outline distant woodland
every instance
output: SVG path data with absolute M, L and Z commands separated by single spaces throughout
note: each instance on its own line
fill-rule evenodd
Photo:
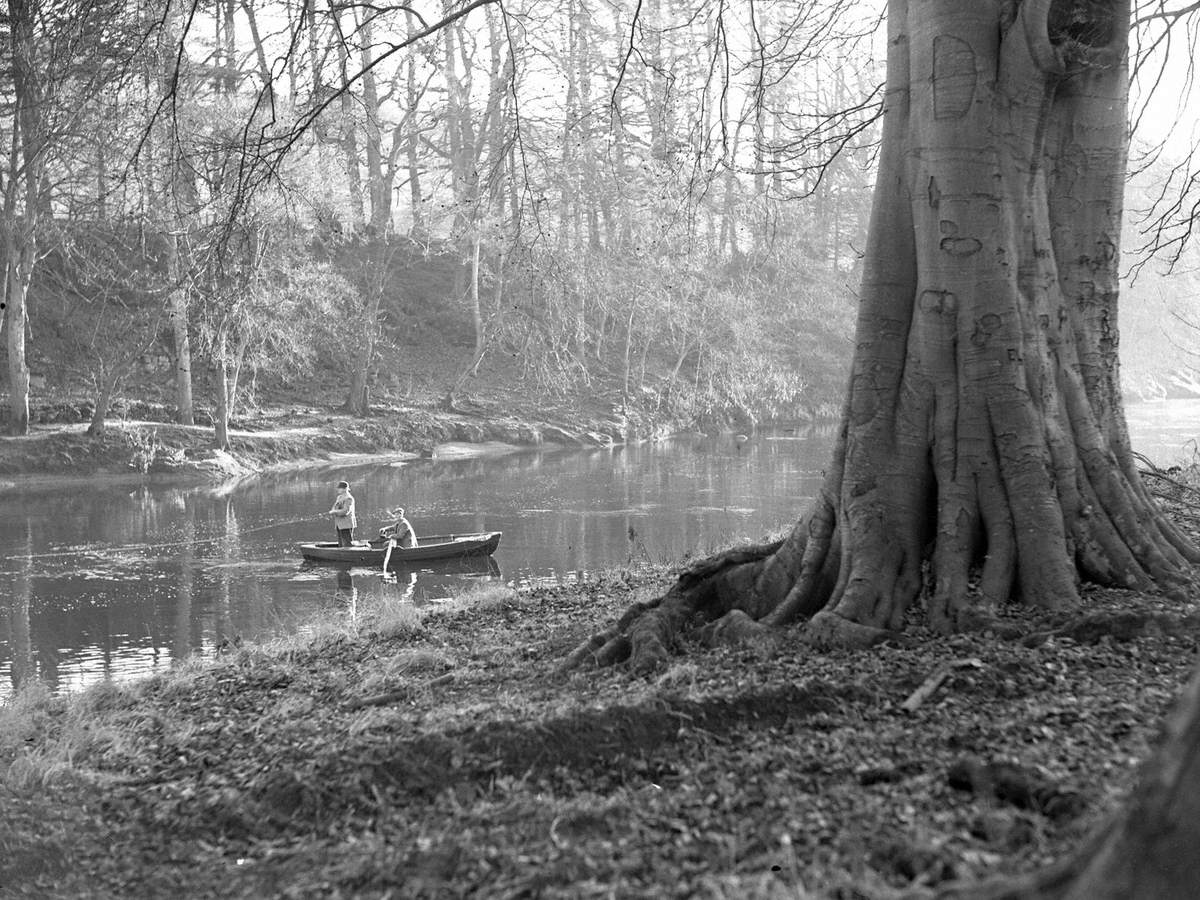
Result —
M 625 403 L 652 403 L 699 415 L 722 407 L 786 415 L 836 397 L 849 344 L 857 253 L 869 199 L 878 72 L 871 55 L 871 23 L 754 9 L 685 11 L 674 2 L 430 5 L 425 9 L 287 0 L 151 5 L 35 2 L 12 5 L 3 50 L 3 226 L 8 256 L 5 384 L 9 430 L 28 428 L 30 396 L 80 390 L 93 398 L 97 430 L 111 402 L 132 384 L 151 385 L 185 422 L 202 406 L 225 420 L 266 386 L 304 398 L 317 382 L 341 391 L 348 410 L 364 413 L 374 396 L 424 385 L 447 396 L 472 390 L 471 376 L 493 365 L 533 395 L 603 391 Z
M 11 2 L 0 56 L 1 232 L 5 241 L 3 411 L 10 433 L 25 433 L 41 400 L 86 396 L 93 431 L 102 431 L 115 399 L 156 401 L 181 422 L 213 420 L 220 445 L 232 416 L 261 402 L 334 402 L 359 415 L 383 398 L 441 397 L 450 402 L 502 380 L 532 398 L 588 395 L 694 420 L 732 415 L 753 419 L 832 413 L 844 385 L 876 148 L 881 83 L 879 13 L 871 4 L 727 4 L 673 0 L 429 3 L 403 7 L 317 0 L 232 0 L 150 3 Z

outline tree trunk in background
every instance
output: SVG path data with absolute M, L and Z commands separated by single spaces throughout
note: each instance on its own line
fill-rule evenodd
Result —
M 757 202 L 751 229 L 753 254 L 755 259 L 762 260 L 769 256 L 769 208 L 767 186 L 768 159 L 767 154 L 767 135 L 765 121 L 767 115 L 771 72 L 766 49 L 760 42 L 755 42 L 753 63 L 758 68 L 753 107 L 753 122 L 754 196 Z M 757 30 L 763 41 L 768 40 L 769 22 L 766 8 L 758 6 Z
M 249 345 L 249 335 L 242 329 L 239 333 L 237 343 L 232 358 L 232 366 L 228 368 L 227 400 L 229 420 L 237 417 L 237 401 L 243 364 Z
M 370 209 L 370 242 L 364 262 L 364 334 L 355 363 L 345 407 L 352 415 L 366 415 L 369 410 L 369 378 L 379 331 L 379 312 L 383 293 L 387 286 L 390 254 L 390 239 L 392 227 L 392 186 L 395 168 L 389 164 L 385 173 L 381 130 L 379 121 L 380 105 L 375 76 L 369 69 L 373 61 L 371 13 L 365 11 L 362 29 L 363 104 L 365 111 L 365 141 Z M 397 132 L 393 140 L 401 139 Z
M 717 245 L 717 252 L 721 253 L 728 244 L 731 262 L 736 266 L 741 260 L 741 250 L 738 238 L 738 230 L 740 195 L 740 183 L 737 176 L 737 159 L 743 122 L 739 120 L 735 127 L 731 146 L 728 153 L 728 162 L 724 183 L 724 197 L 720 230 Z
M 259 75 L 263 85 L 269 84 L 272 78 L 271 69 L 255 13 L 253 4 L 248 0 L 241 0 L 240 7 L 246 16 L 257 63 Z M 294 73 L 290 83 L 292 95 L 296 97 Z M 235 37 L 235 32 L 231 24 L 230 36 L 232 41 Z M 232 10 L 228 14 L 228 21 L 232 23 L 233 19 Z M 294 72 L 294 68 L 289 62 L 289 71 Z M 230 60 L 234 62 L 235 58 L 231 53 Z
M 668 76 L 669 66 L 666 60 L 667 52 L 663 38 L 663 27 L 662 4 L 668 0 L 645 0 L 642 14 L 646 29 L 644 41 L 646 59 L 644 88 L 645 92 L 644 101 L 650 129 L 650 155 L 655 160 L 666 161 L 670 155 L 673 133 L 673 119 Z
M 496 322 L 493 333 L 499 330 L 503 315 L 503 307 L 505 256 L 502 251 L 497 258 L 495 264 L 493 288 L 492 305 Z M 477 348 L 475 359 L 471 371 L 471 376 L 477 376 L 479 368 L 486 350 L 486 343 L 481 343 Z
M 158 209 L 155 224 L 161 231 L 165 245 L 168 286 L 167 312 L 170 325 L 176 417 L 179 424 L 194 425 L 194 412 L 189 312 L 190 301 L 184 278 L 184 265 L 180 250 L 179 235 L 185 233 L 184 209 L 194 206 L 195 191 L 182 164 L 181 154 L 170 128 L 158 123 L 152 130 L 148 144 L 151 169 L 158 176 L 147 186 L 157 198 Z M 177 12 L 168 10 L 156 56 L 148 63 L 146 73 L 148 96 L 168 97 L 172 93 L 177 35 Z
M 98 390 L 92 417 L 86 433 L 93 436 L 99 436 L 105 432 L 107 415 L 115 391 L 121 376 L 117 369 L 112 372 L 105 374 Z
M 13 0 L 8 4 L 12 86 L 13 96 L 9 166 L 5 183 L 2 230 L 6 257 L 4 298 L 7 333 L 9 408 L 9 431 L 14 435 L 28 434 L 30 421 L 30 376 L 26 356 L 26 330 L 28 319 L 28 291 L 38 256 L 37 243 L 40 209 L 39 188 L 45 165 L 44 148 L 44 98 L 35 56 L 34 11 L 26 0 Z
M 368 194 L 370 205 L 370 224 L 374 239 L 386 240 L 390 235 L 392 218 L 392 179 L 385 175 L 378 91 L 374 72 L 370 70 L 373 60 L 373 13 L 364 12 L 364 19 L 361 29 L 363 47 L 361 53 L 363 96 L 365 145 L 368 181 Z
M 194 425 L 194 407 L 192 389 L 192 371 L 191 348 L 188 321 L 188 296 L 182 282 L 182 272 L 177 235 L 169 232 L 166 236 L 168 281 L 171 286 L 168 302 L 168 313 L 171 329 L 175 383 L 176 414 L 178 423 L 186 425 Z
M 428 228 L 425 217 L 421 179 L 419 152 L 420 125 L 418 115 L 418 104 L 422 91 L 418 91 L 417 83 L 416 56 L 411 54 L 406 64 L 405 83 L 407 106 L 408 128 L 404 137 L 409 185 L 411 209 L 411 225 L 409 236 L 414 242 L 425 243 L 428 239 Z M 410 36 L 416 31 L 411 12 L 406 14 L 407 31 Z
M 475 357 L 476 361 L 482 358 L 486 341 L 484 330 L 484 319 L 481 303 L 479 285 L 481 274 L 480 264 L 481 242 L 481 237 L 477 228 L 471 235 L 471 251 L 470 288 L 471 306 L 475 337 Z
M 366 222 L 357 138 L 357 126 L 355 116 L 355 107 L 349 79 L 349 53 L 344 41 L 335 36 L 336 49 L 342 81 L 340 103 L 342 136 L 341 141 L 345 161 L 353 230 L 357 232 Z M 331 14 L 336 24 L 340 22 L 339 8 L 331 3 Z M 336 32 L 343 33 L 340 24 Z
M 217 449 L 226 450 L 229 445 L 229 391 L 226 329 L 222 323 L 215 348 L 217 381 L 215 389 L 216 408 L 214 412 L 214 444 Z
M 601 221 L 608 221 L 612 218 L 611 201 L 605 181 L 601 174 L 601 152 L 596 145 L 596 131 L 594 119 L 592 79 L 594 63 L 592 55 L 592 35 L 595 28 L 588 5 L 581 2 L 575 7 L 576 54 L 578 78 L 579 107 L 583 114 L 579 122 L 581 181 L 588 204 L 586 212 L 589 251 L 600 253 L 605 246 L 600 225 Z
M 30 386 L 30 376 L 26 360 L 27 294 L 28 279 L 24 272 L 22 260 L 26 258 L 26 249 L 32 251 L 32 247 L 17 246 L 11 236 L 7 242 L 8 267 L 5 292 L 6 306 L 5 313 L 7 336 L 9 405 L 9 432 L 14 435 L 25 435 L 29 432 L 30 416 L 29 398 Z
M 633 327 L 637 309 L 637 304 L 635 300 L 630 305 L 630 309 L 627 321 L 623 358 L 622 397 L 623 403 L 628 403 L 630 387 L 631 364 L 632 348 L 634 333 Z
M 467 249 L 465 241 L 469 220 L 474 213 L 474 181 L 479 174 L 468 167 L 469 154 L 474 145 L 474 130 L 471 123 L 470 93 L 464 85 L 459 73 L 458 58 L 460 53 L 458 25 L 454 24 L 442 29 L 443 71 L 447 86 L 445 124 L 447 136 L 452 193 L 454 200 L 454 217 L 451 233 L 455 241 L 459 257 L 454 273 L 454 293 L 457 303 L 466 298 L 468 272 Z M 448 15 L 452 7 L 449 0 L 443 0 L 443 11 Z
M 391 247 L 389 242 L 375 239 L 369 248 L 367 258 L 364 262 L 364 286 L 363 335 L 351 375 L 351 382 L 345 406 L 346 411 L 354 415 L 363 416 L 369 412 L 369 378 L 380 328 L 379 315 L 383 291 L 387 285 Z
M 978 627 L 1010 596 L 1050 610 L 1079 603 L 1078 580 L 1133 589 L 1176 591 L 1199 553 L 1159 511 L 1142 484 L 1129 446 L 1118 380 L 1116 345 L 1118 251 L 1128 133 L 1126 129 L 1128 2 L 1094 3 L 1086 9 L 1047 0 L 1026 0 L 1014 17 L 1011 3 L 890 0 L 884 131 L 865 261 L 851 378 L 840 434 L 823 486 L 813 506 L 782 542 L 730 553 L 692 568 L 659 604 L 579 648 L 572 658 L 608 661 L 632 655 L 635 666 L 654 666 L 664 659 L 683 623 L 698 615 L 714 621 L 710 637 L 738 641 L 766 640 L 773 628 L 806 619 L 805 639 L 818 646 L 871 644 L 901 626 L 908 606 L 924 591 L 929 624 L 940 631 Z
M 582 201 L 578 170 L 580 116 L 577 85 L 578 63 L 577 55 L 578 35 L 576 9 L 580 0 L 568 0 L 566 14 L 567 46 L 563 66 L 566 83 L 566 92 L 563 104 L 563 121 L 560 142 L 560 156 L 558 174 L 558 204 L 557 249 L 560 254 L 567 251 L 572 230 L 571 226 L 578 211 L 578 204 Z M 580 328 L 583 324 L 577 321 Z

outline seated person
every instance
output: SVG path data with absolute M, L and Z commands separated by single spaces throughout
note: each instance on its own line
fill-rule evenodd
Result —
M 411 523 L 404 517 L 404 508 L 398 508 L 393 515 L 395 521 L 390 525 L 380 529 L 380 537 L 387 540 L 387 547 L 383 563 L 383 574 L 387 575 L 389 561 L 393 547 L 409 548 L 418 546 L 417 537 Z

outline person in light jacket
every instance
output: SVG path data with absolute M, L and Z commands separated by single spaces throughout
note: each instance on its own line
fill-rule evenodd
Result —
M 388 567 L 393 548 L 398 547 L 406 548 L 418 546 L 416 534 L 411 524 L 405 517 L 405 512 L 404 508 L 398 508 L 392 515 L 394 522 L 390 525 L 380 529 L 380 537 L 387 540 L 387 547 L 383 563 L 383 575 L 388 576 Z
M 354 544 L 354 531 L 357 525 L 355 510 L 355 500 L 350 492 L 348 481 L 339 481 L 337 487 L 338 492 L 333 506 L 328 512 L 332 519 L 336 530 L 339 546 L 348 547 Z

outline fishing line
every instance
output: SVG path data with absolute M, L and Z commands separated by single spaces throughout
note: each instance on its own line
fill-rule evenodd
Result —
M 76 556 L 89 553 L 109 553 L 130 552 L 140 550 L 193 546 L 219 542 L 269 529 L 293 525 L 310 521 L 315 518 L 321 518 L 321 513 L 292 520 L 277 522 L 238 531 L 234 534 L 228 534 L 206 538 L 169 542 L 144 543 L 103 547 L 92 550 L 75 548 L 77 549 L 29 554 L 11 555 L 3 557 L 3 561 L 28 561 L 66 556 Z

